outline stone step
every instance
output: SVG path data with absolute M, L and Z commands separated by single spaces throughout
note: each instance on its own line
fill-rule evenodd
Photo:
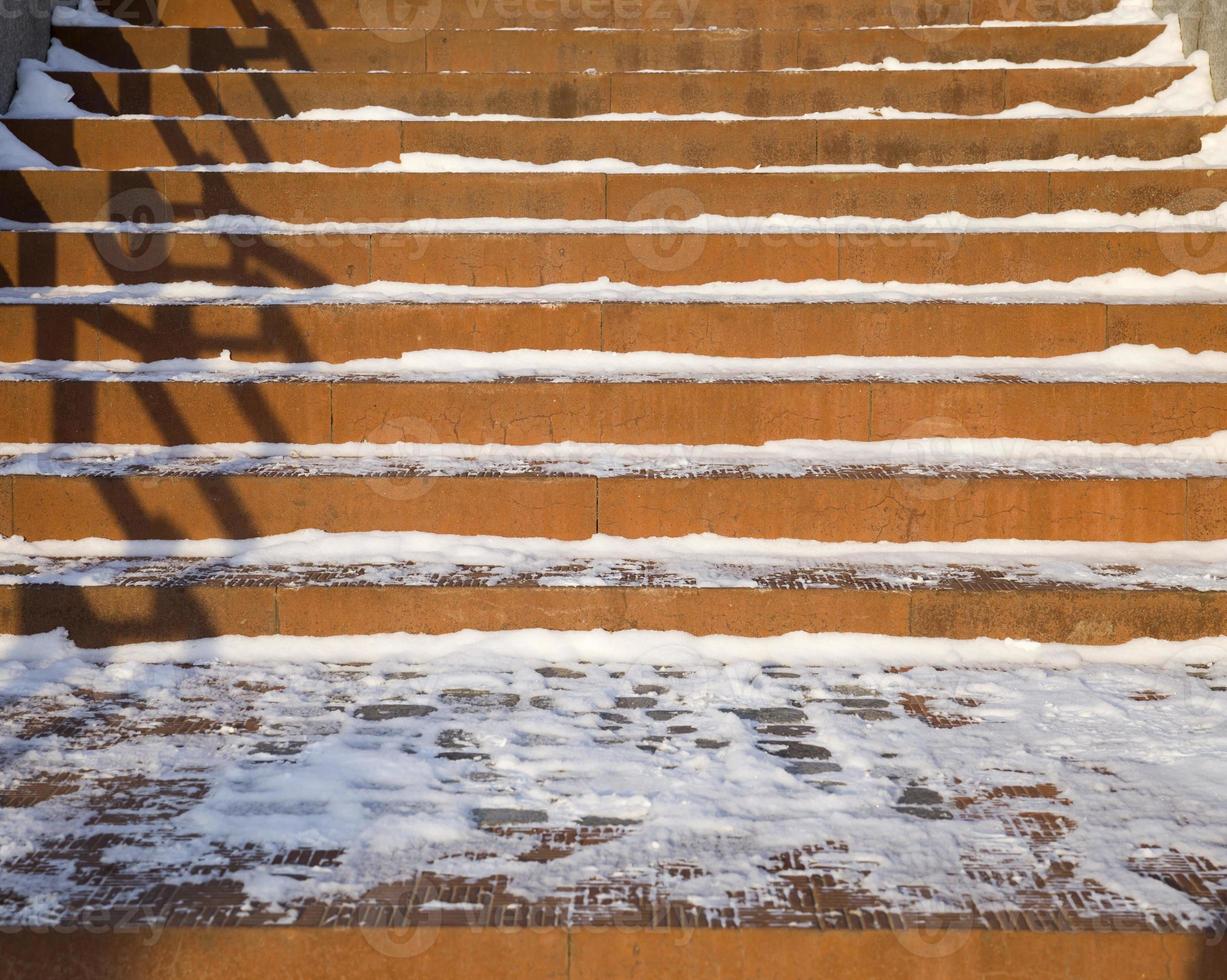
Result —
M 0 361 L 12 362 L 36 359 L 157 361 L 180 357 L 217 357 L 225 349 L 238 362 L 340 362 L 368 358 L 395 358 L 410 350 L 447 349 L 498 351 L 525 349 L 562 350 L 654 351 L 740 357 L 782 357 L 839 354 L 866 356 L 1054 356 L 1101 350 L 1121 344 L 1148 344 L 1197 352 L 1220 349 L 1227 326 L 1227 305 L 1167 305 L 910 303 L 650 304 L 633 303 L 495 304 L 193 304 L 129 305 L 120 303 L 0 303 Z
M 28 635 L 64 628 L 76 644 L 88 647 L 233 635 L 348 636 L 403 632 L 437 634 L 468 630 L 549 629 L 564 630 L 676 630 L 696 635 L 775 636 L 798 631 L 863 633 L 955 639 L 989 638 L 1100 644 L 1122 643 L 1136 637 L 1187 640 L 1216 635 L 1227 612 L 1227 593 L 1168 590 L 1083 589 L 1060 585 L 1002 586 L 980 589 L 959 584 L 891 589 L 840 583 L 839 577 L 814 587 L 692 588 L 665 585 L 576 587 L 483 584 L 355 585 L 354 570 L 299 572 L 248 570 L 243 576 L 224 568 L 191 576 L 188 585 L 161 560 L 132 566 L 131 584 L 77 586 L 52 584 L 0 585 L 0 626 L 5 634 Z
M 989 115 L 1030 103 L 1043 103 L 1077 111 L 1099 112 L 1155 95 L 1193 70 L 1185 65 L 1171 67 L 962 69 L 906 71 L 729 72 L 584 74 L 434 74 L 407 81 L 402 74 L 336 73 L 262 73 L 54 72 L 51 77 L 72 87 L 75 104 L 83 110 L 108 115 L 149 115 L 183 117 L 223 115 L 245 119 L 285 117 L 316 109 L 358 109 L 373 105 L 421 116 L 496 114 L 561 119 L 616 113 L 657 113 L 676 115 L 722 112 L 753 117 L 785 117 L 866 107 L 884 107 L 907 112 Z
M 1039 540 L 1127 541 L 1216 540 L 1227 537 L 1227 481 L 1220 479 L 1097 479 L 1071 474 L 1070 479 L 975 475 L 951 468 L 939 476 L 851 472 L 833 466 L 826 475 L 789 478 L 738 476 L 687 478 L 549 476 L 540 471 L 510 476 L 437 476 L 404 463 L 402 474 L 376 472 L 372 475 L 303 475 L 285 471 L 310 467 L 271 464 L 258 474 L 216 475 L 205 470 L 177 476 L 171 466 L 147 475 L 106 476 L 106 467 L 96 467 L 91 476 L 0 476 L 0 532 L 33 540 L 97 537 L 158 540 L 261 537 L 315 529 L 329 532 L 402 531 L 580 540 L 599 533 L 632 539 L 710 533 L 731 537 L 810 539 L 824 541 L 963 541 L 1011 537 Z
M 329 222 L 392 222 L 429 218 L 512 217 L 634 221 L 714 214 L 751 217 L 784 214 L 817 217 L 859 216 L 910 219 L 951 212 L 984 219 L 1087 209 L 1126 215 L 1162 208 L 1177 214 L 1213 210 L 1227 200 L 1227 170 L 1160 169 L 1115 171 L 712 173 L 524 173 L 240 172 L 22 170 L 0 171 L 0 218 L 33 223 L 129 220 L 155 224 L 194 220 L 222 214 L 254 215 L 297 224 Z
M 1040 25 L 997 27 L 880 28 L 875 30 L 738 29 L 695 32 L 633 31 L 604 32 L 471 30 L 397 34 L 371 29 L 191 28 L 165 27 L 155 31 L 138 28 L 54 27 L 54 35 L 70 48 L 104 64 L 123 69 L 154 69 L 175 66 L 203 71 L 242 69 L 315 71 L 470 72 L 542 72 L 673 70 L 756 71 L 879 63 L 886 59 L 935 63 L 998 59 L 1022 64 L 1048 59 L 1093 63 L 1125 57 L 1139 51 L 1163 32 L 1162 24 L 1106 25 Z
M 1198 153 L 1203 137 L 1223 130 L 1223 117 L 1165 116 L 1072 118 L 835 120 L 643 121 L 406 122 L 402 121 L 135 119 L 4 120 L 11 133 L 56 165 L 108 170 L 164 166 L 313 161 L 333 167 L 365 167 L 398 160 L 403 152 L 424 152 L 545 163 L 612 158 L 642 165 L 673 164 L 700 167 L 812 166 L 817 164 L 915 166 L 971 165 L 1008 160 L 1046 160 L 1070 154 L 1089 157 L 1119 156 L 1158 160 Z
M 1195 383 L 864 382 L 505 382 L 289 381 L 240 383 L 0 380 L 0 442 L 184 445 L 216 442 L 339 443 L 360 441 L 537 445 L 551 442 L 757 445 L 781 439 L 895 439 L 935 435 L 934 422 L 945 424 L 938 434 L 982 438 L 1005 437 L 1145 444 L 1208 436 L 1227 427 L 1227 385 Z
M 590 234 L 345 233 L 253 234 L 21 231 L 0 233 L 0 286 L 141 284 L 204 280 L 219 285 L 297 288 L 382 281 L 490 287 L 588 283 L 604 278 L 644 286 L 692 285 L 714 282 L 853 280 L 865 283 L 934 283 L 967 284 L 1060 281 L 1135 269 L 1162 276 L 1180 270 L 1214 274 L 1227 270 L 1227 233 L 1131 232 L 898 233 Z
M 214 357 L 227 349 L 236 361 L 342 361 L 373 357 L 396 357 L 407 350 L 440 349 L 506 350 L 529 349 L 651 350 L 724 356 L 800 356 L 830 354 L 873 356 L 1052 356 L 1098 350 L 1121 344 L 1146 344 L 1197 351 L 1215 350 L 1227 325 L 1227 307 L 1219 305 L 986 305 L 931 302 L 927 303 L 705 304 L 458 304 L 442 306 L 409 304 L 186 305 L 0 304 L 0 360 L 61 359 L 156 361 L 176 357 Z
M 574 3 L 563 0 L 494 0 L 420 0 L 393 6 L 368 0 L 316 0 L 309 4 L 276 0 L 105 0 L 99 8 L 132 23 L 196 27 L 340 28 L 420 32 L 441 29 L 523 29 L 544 30 L 602 28 L 657 30 L 728 28 L 816 28 L 899 27 L 907 29 L 938 25 L 961 25 L 1000 21 L 1056 23 L 1081 20 L 1116 8 L 1119 0 L 1066 0 L 1059 4 L 1005 0 L 776 0 L 748 5 L 740 0 L 638 0 Z

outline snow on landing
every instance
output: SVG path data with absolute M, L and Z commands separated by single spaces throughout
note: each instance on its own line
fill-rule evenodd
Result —
M 894 913 L 913 925 L 999 926 L 995 915 L 1029 911 L 1032 924 L 1223 931 L 1227 849 L 1222 832 L 1227 790 L 1227 640 L 1090 649 L 812 635 L 753 641 L 668 634 L 569 634 L 535 631 L 428 638 L 238 639 L 82 652 L 58 635 L 7 640 L 0 655 L 2 786 L 0 798 L 0 918 L 7 923 L 169 925 L 278 922 L 348 924 L 393 907 L 416 923 L 642 924 L 666 918 L 701 924 L 849 925 Z

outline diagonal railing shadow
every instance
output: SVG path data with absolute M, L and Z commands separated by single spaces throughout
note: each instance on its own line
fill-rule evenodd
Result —
M 71 307 L 71 321 L 87 326 L 86 332 L 129 349 L 137 361 L 214 355 L 222 344 L 234 354 L 295 361 L 312 360 L 309 341 L 295 322 L 291 307 L 255 307 L 256 329 L 238 330 L 231 336 L 198 332 L 192 306 L 158 306 L 145 322 L 116 305 Z M 46 591 L 21 590 L 19 621 L 24 632 L 39 632 L 65 623 L 84 624 L 91 634 L 103 629 L 120 640 L 157 635 L 168 624 L 176 624 L 172 632 L 208 636 L 218 631 L 206 603 L 188 589 L 152 589 L 152 607 L 117 617 L 112 609 L 103 624 L 87 590 L 67 589 L 49 604 Z M 238 274 L 274 276 L 290 286 L 314 285 L 327 278 L 323 269 L 301 258 L 270 249 L 248 250 L 243 240 L 223 235 L 224 248 L 217 262 L 177 262 L 172 248 L 158 265 L 159 281 L 233 281 Z M 151 509 L 123 479 L 91 478 L 115 525 L 127 539 L 177 539 L 185 536 L 185 529 L 171 514 Z M 54 442 L 97 442 L 104 430 L 97 385 L 61 382 L 53 387 L 51 433 Z M 196 422 L 161 384 L 132 385 L 146 422 L 157 432 L 160 444 L 183 445 L 198 442 Z M 289 442 L 292 438 L 257 383 L 225 386 L 244 428 L 266 442 Z M 36 311 L 36 357 L 51 360 L 89 360 L 92 352 L 81 349 L 78 329 L 66 329 L 65 308 L 48 304 Z M 15 270 L 0 269 L 0 283 L 30 282 L 41 273 L 50 287 L 63 278 L 54 234 L 21 237 Z M 220 480 L 198 495 L 226 537 L 249 538 L 259 534 L 258 524 L 241 499 Z M 227 179 L 211 180 L 207 200 L 166 202 L 171 213 L 256 214 Z M 155 131 L 174 159 L 190 165 L 217 163 L 212 154 L 197 152 L 184 132 L 181 120 L 168 119 Z M 8 198 L 26 220 L 47 220 L 51 217 L 28 182 L 18 177 Z M 254 159 L 267 159 L 269 151 L 253 128 L 237 119 L 227 125 L 239 145 Z M 94 250 L 103 260 L 123 252 L 122 236 L 101 235 L 94 238 Z M 130 172 L 110 176 L 111 202 L 142 184 Z M 149 76 L 135 74 L 124 84 L 127 97 L 148 98 Z M 261 90 L 272 105 L 278 99 L 276 78 L 269 76 Z M 209 111 L 210 90 L 193 89 L 203 113 Z M 77 150 L 68 145 L 59 159 L 77 159 Z M 124 221 L 134 216 L 121 214 L 111 216 Z M 152 179 L 146 189 L 156 192 Z

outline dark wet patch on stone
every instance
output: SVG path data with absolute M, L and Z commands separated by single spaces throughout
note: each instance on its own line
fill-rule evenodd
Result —
M 519 704 L 520 698 L 519 694 L 503 694 L 474 690 L 451 690 L 441 693 L 442 699 L 449 702 L 475 707 L 491 707 L 514 708 Z
M 586 816 L 581 818 L 579 822 L 581 826 L 592 827 L 602 827 L 633 826 L 641 824 L 642 820 L 627 818 L 623 818 L 596 816 Z
M 942 820 L 953 820 L 953 815 L 950 811 L 940 808 L 913 807 L 903 806 L 896 806 L 894 809 L 898 812 L 922 819 L 939 821 Z
M 654 707 L 657 703 L 657 699 L 653 697 L 618 697 L 615 701 L 615 707 L 622 709 L 645 709 Z
M 953 820 L 953 814 L 941 805 L 944 801 L 940 794 L 925 787 L 913 786 L 905 789 L 894 808 L 898 812 L 926 820 Z
M 367 721 L 384 721 L 405 718 L 417 718 L 424 717 L 438 710 L 432 705 L 384 703 L 360 707 L 354 713 L 354 717 Z
M 306 744 L 303 740 L 286 740 L 284 741 L 263 741 L 256 743 L 253 747 L 253 752 L 261 754 L 283 757 L 293 756 L 301 753 Z
M 806 713 L 800 709 L 792 707 L 768 707 L 766 708 L 727 708 L 721 710 L 734 714 L 743 720 L 764 724 L 793 724 L 807 722 Z
M 811 761 L 796 761 L 791 763 L 785 768 L 788 773 L 795 775 L 811 775 L 831 773 L 842 771 L 842 767 L 833 762 Z
M 845 685 L 833 685 L 830 689 L 834 694 L 852 697 L 875 697 L 879 696 L 877 691 L 860 685 L 852 684 Z
M 924 787 L 915 786 L 906 788 L 897 802 L 904 805 L 934 805 L 943 803 L 941 795 L 935 791 Z
M 793 741 L 760 741 L 757 746 L 763 751 L 777 758 L 793 760 L 819 759 L 824 760 L 832 758 L 830 751 L 822 747 L 806 743 Z
M 475 737 L 461 729 L 445 729 L 439 733 L 435 744 L 445 751 L 437 753 L 438 758 L 450 761 L 478 761 L 488 759 L 488 754 L 473 750 L 478 749 L 478 743 Z
M 473 816 L 479 826 L 483 828 L 522 825 L 544 825 L 548 820 L 548 815 L 545 811 L 535 810 L 518 810 L 510 808 L 478 808 L 473 811 Z
M 804 725 L 767 725 L 759 729 L 759 733 L 779 738 L 801 738 L 815 734 L 815 730 L 812 726 Z
M 866 721 L 885 721 L 897 718 L 898 716 L 891 712 L 886 710 L 874 709 L 863 709 L 859 710 L 852 710 L 840 712 L 841 714 L 854 716 Z

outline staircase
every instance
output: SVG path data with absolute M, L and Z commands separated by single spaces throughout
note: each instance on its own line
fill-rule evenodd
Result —
M 171 663 L 250 638 L 298 638 L 300 656 L 329 658 L 404 634 L 539 630 L 546 646 L 579 631 L 675 631 L 634 651 L 655 669 L 724 635 L 780 644 L 787 634 L 871 634 L 907 667 L 935 642 L 1023 639 L 1092 651 L 1144 638 L 1185 644 L 1179 698 L 1210 700 L 1227 607 L 1224 337 L 1227 333 L 1227 121 L 1209 98 L 1205 62 L 1183 57 L 1175 30 L 1130 1 L 645 0 L 638 2 L 170 0 L 58 13 L 48 70 L 29 76 L 5 128 L 44 165 L 0 171 L 0 306 L 0 634 L 48 634 L 86 664 L 132 643 L 171 643 Z M 1018 918 L 924 918 L 944 929 L 1083 930 L 1086 977 L 1176 957 L 1193 977 L 1219 968 L 1195 932 L 1223 916 L 1226 873 L 1208 857 L 1183 854 L 1164 873 L 1201 917 L 1112 892 L 1113 882 L 1011 888 Z M 890 694 L 852 676 L 832 707 L 868 725 L 885 706 L 937 733 L 993 718 L 993 699 L 950 686 L 957 671 Z M 1068 769 L 1000 793 L 1005 761 L 953 814 L 911 786 L 915 820 L 990 820 L 989 809 L 1063 799 Z M 183 892 L 189 925 L 279 921 L 254 888 L 244 902 Z M 898 906 L 850 905 L 833 879 L 842 928 L 898 928 Z M 558 906 L 501 897 L 499 925 L 560 924 Z M 232 666 L 216 670 L 238 700 L 294 682 Z M 975 955 L 1028 972 L 1052 954 L 1019 941 L 1007 957 L 982 936 Z M 868 937 L 842 963 L 867 975 L 902 952 Z M 469 943 L 471 969 L 501 969 L 506 952 L 496 935 Z M 747 707 L 737 717 L 789 746 L 805 733 Z M 747 954 L 786 972 L 793 940 L 761 939 Z M 21 783 L 32 807 L 60 797 L 45 766 Z M 546 818 L 485 818 L 500 845 Z M 15 954 L 46 969 L 57 947 L 34 935 Z M 227 725 L 263 738 L 262 707 L 250 702 Z M 607 723 L 663 693 L 639 681 Z M 378 901 L 346 924 L 400 925 Z M 487 732 L 511 723 L 484 687 Z M 759 905 L 746 924 L 798 924 Z M 402 904 L 411 919 L 441 894 L 435 889 Z M 576 831 L 539 830 L 569 855 Z M 729 961 L 719 939 L 701 940 L 713 965 Z M 334 682 L 360 698 L 362 684 L 339 667 Z M 610 942 L 588 965 L 632 954 Z M 448 751 L 489 758 L 462 738 Z M 1104 922 L 1134 945 L 1108 945 Z M 200 732 L 170 725 L 171 742 Z M 180 956 L 205 955 L 180 936 Z

